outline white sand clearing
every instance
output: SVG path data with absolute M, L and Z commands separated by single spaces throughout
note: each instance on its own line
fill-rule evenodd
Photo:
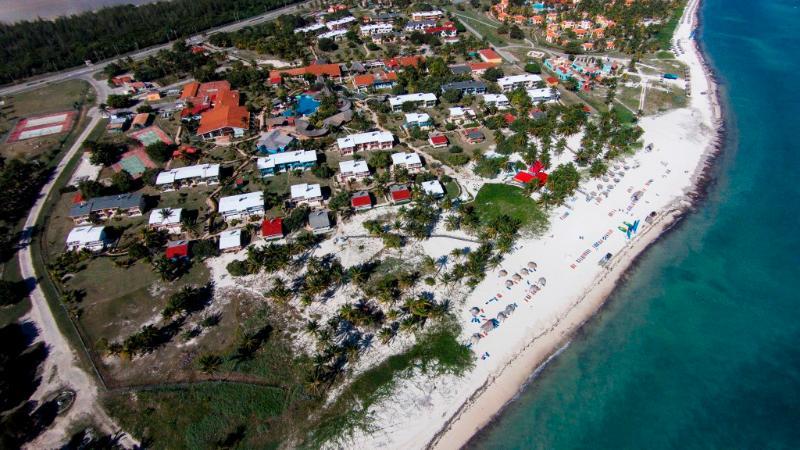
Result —
M 690 67 L 692 97 L 689 107 L 641 120 L 645 144 L 653 143 L 652 150 L 644 150 L 613 166 L 607 181 L 591 180 L 583 183 L 580 193 L 566 205 L 553 212 L 550 230 L 543 239 L 522 240 L 502 264 L 508 276 L 500 277 L 498 269 L 492 273 L 471 293 L 460 315 L 464 329 L 462 337 L 465 343 L 489 319 L 494 319 L 510 304 L 516 304 L 516 310 L 472 347 L 476 356 L 475 368 L 463 377 L 441 377 L 430 379 L 420 374 L 400 383 L 391 399 L 372 409 L 376 433 L 356 435 L 354 445 L 358 448 L 457 448 L 463 445 L 513 397 L 539 366 L 568 342 L 571 335 L 600 308 L 620 277 L 638 255 L 664 231 L 690 204 L 690 195 L 702 173 L 707 158 L 715 152 L 721 120 L 715 85 L 695 44 L 689 37 L 696 25 L 698 0 L 693 0 L 688 6 L 674 37 L 680 59 Z M 537 264 L 537 270 L 507 289 L 505 282 L 528 265 L 530 260 Z M 619 228 L 638 221 L 638 231 L 629 238 Z M 598 263 L 608 252 L 614 256 L 604 267 Z M 474 306 L 481 310 L 475 322 L 469 310 Z M 528 294 L 531 285 L 538 285 L 539 291 L 532 296 Z M 643 219 L 656 212 L 649 223 Z M 598 193 L 590 201 L 586 198 L 593 192 Z

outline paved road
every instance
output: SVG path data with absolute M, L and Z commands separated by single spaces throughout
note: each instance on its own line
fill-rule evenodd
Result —
M 23 81 L 18 84 L 5 86 L 0 89 L 0 95 L 7 95 L 33 89 L 51 83 L 77 78 L 90 78 L 91 74 L 101 70 L 110 63 L 124 57 L 130 56 L 134 59 L 141 59 L 154 54 L 163 49 L 171 48 L 173 41 L 169 43 L 152 47 L 120 56 L 88 66 L 79 67 Z M 311 2 L 307 1 L 268 12 L 262 15 L 212 29 L 186 39 L 191 42 L 203 40 L 204 35 L 217 31 L 229 32 L 271 20 L 283 15 L 292 13 Z
M 44 341 L 48 348 L 48 355 L 44 362 L 42 382 L 32 397 L 39 401 L 62 389 L 69 388 L 76 392 L 75 402 L 66 414 L 57 418 L 52 426 L 46 430 L 34 441 L 29 444 L 30 448 L 59 448 L 73 424 L 88 417 L 106 433 L 117 433 L 119 428 L 97 402 L 98 387 L 94 378 L 79 366 L 77 356 L 59 329 L 50 307 L 40 286 L 37 282 L 30 295 L 31 309 L 21 321 L 33 322 L 38 330 L 37 340 Z M 88 114 L 90 121 L 56 167 L 50 180 L 42 187 L 40 195 L 27 216 L 21 241 L 22 247 L 18 254 L 21 275 L 27 280 L 37 280 L 46 274 L 37 274 L 34 268 L 30 244 L 33 230 L 43 210 L 46 199 L 54 188 L 55 182 L 64 171 L 68 163 L 82 150 L 83 144 L 102 118 L 97 107 L 92 107 Z M 89 80 L 97 90 L 97 102 L 103 102 L 106 98 L 106 92 L 102 87 L 106 83 L 95 80 Z M 131 437 L 124 433 L 119 435 L 119 442 L 127 448 L 133 448 L 139 444 Z

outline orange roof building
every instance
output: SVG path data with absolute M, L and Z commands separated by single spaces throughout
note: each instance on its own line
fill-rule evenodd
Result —
M 191 82 L 184 86 L 180 98 L 183 103 L 193 105 L 193 109 L 201 107 L 206 110 L 200 115 L 200 122 L 197 134 L 208 140 L 225 135 L 240 137 L 249 129 L 250 115 L 246 108 L 239 105 L 240 99 L 239 91 L 231 90 L 230 84 L 225 80 L 205 83 Z
M 489 63 L 492 63 L 497 65 L 502 64 L 502 58 L 498 53 L 491 49 L 482 49 L 478 53 L 482 61 Z
M 307 66 L 298 68 L 282 70 L 274 70 L 270 72 L 269 80 L 273 84 L 280 84 L 285 77 L 292 78 L 303 77 L 308 74 L 317 77 L 326 77 L 335 78 L 341 81 L 342 72 L 339 64 L 314 64 Z
M 386 72 L 380 71 L 378 72 L 355 76 L 352 81 L 354 88 L 359 92 L 368 90 L 383 89 L 389 89 L 395 86 L 398 79 L 396 72 Z
M 425 59 L 419 55 L 414 55 L 412 56 L 398 57 L 387 59 L 383 61 L 385 66 L 390 69 L 394 69 L 412 67 L 416 68 Z

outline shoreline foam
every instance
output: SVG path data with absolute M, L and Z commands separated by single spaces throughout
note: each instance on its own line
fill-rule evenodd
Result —
M 572 337 L 601 310 L 615 290 L 624 284 L 630 269 L 644 255 L 646 250 L 679 226 L 694 206 L 706 197 L 709 185 L 715 178 L 710 174 L 721 151 L 726 130 L 721 96 L 717 79 L 697 39 L 690 39 L 691 53 L 699 62 L 700 69 L 708 84 L 707 95 L 710 99 L 711 115 L 714 136 L 704 151 L 691 178 L 690 188 L 660 212 L 658 218 L 630 245 L 625 247 L 621 258 L 617 257 L 609 270 L 600 274 L 581 298 L 570 307 L 565 317 L 554 326 L 531 340 L 504 365 L 496 376 L 490 376 L 483 385 L 470 396 L 443 425 L 428 443 L 425 448 L 459 448 L 471 441 L 478 432 L 490 425 L 542 370 L 569 345 Z M 684 24 L 696 30 L 700 25 L 700 0 L 695 0 L 688 4 L 676 32 L 676 36 Z M 508 386 L 514 386 L 512 393 Z

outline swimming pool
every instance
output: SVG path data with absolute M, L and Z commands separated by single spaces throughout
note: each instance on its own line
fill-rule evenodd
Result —
M 297 97 L 297 102 L 295 110 L 300 115 L 310 115 L 314 113 L 319 108 L 320 102 L 313 97 L 308 95 L 301 95 Z

